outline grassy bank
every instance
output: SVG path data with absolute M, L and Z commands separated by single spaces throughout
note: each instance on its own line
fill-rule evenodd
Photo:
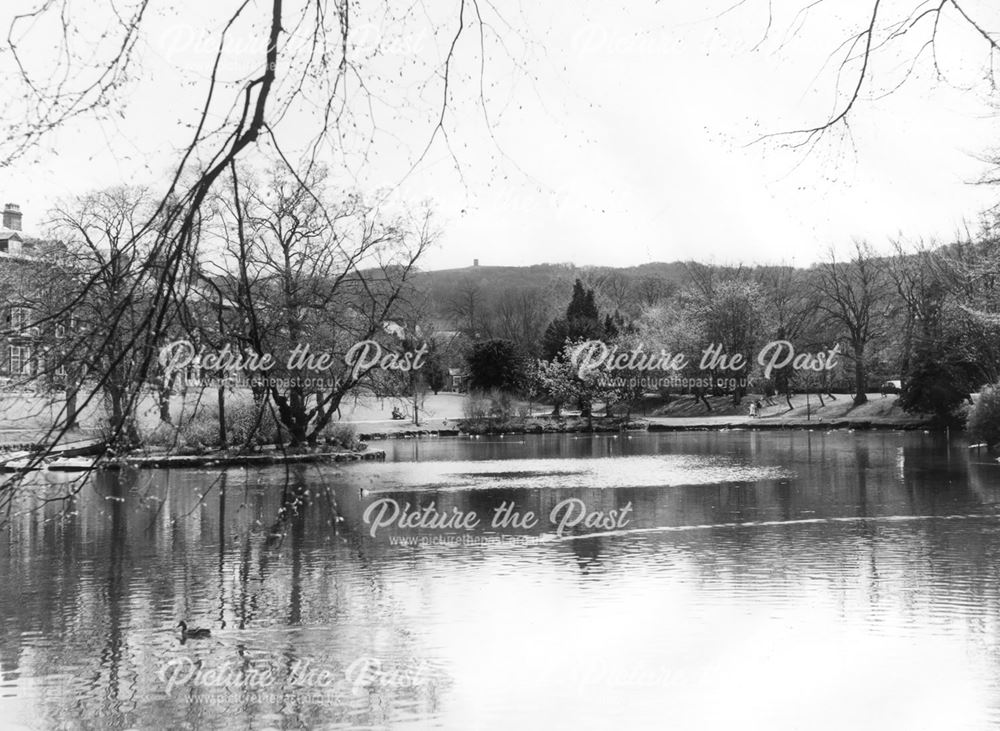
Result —
M 711 398 L 712 411 L 708 411 L 704 405 L 691 399 L 678 400 L 655 410 L 649 417 L 651 422 L 667 425 L 704 423 L 707 427 L 723 422 L 733 424 L 767 427 L 772 426 L 807 426 L 814 422 L 854 425 L 865 424 L 888 428 L 913 428 L 931 425 L 932 419 L 929 415 L 907 413 L 899 406 L 897 395 L 868 394 L 868 402 L 855 407 L 851 396 L 840 394 L 834 400 L 824 395 L 822 404 L 816 395 L 794 395 L 790 404 L 783 398 L 777 398 L 768 406 L 759 395 L 748 397 L 738 406 L 734 406 L 731 399 L 724 397 Z M 757 418 L 750 418 L 749 405 L 754 399 L 761 399 L 762 405 Z
M 823 406 L 815 395 L 795 395 L 789 405 L 783 398 L 763 407 L 757 419 L 749 417 L 748 405 L 760 395 L 749 395 L 738 407 L 726 396 L 708 398 L 711 409 L 687 396 L 664 403 L 662 399 L 649 399 L 634 406 L 628 424 L 619 408 L 613 417 L 582 418 L 577 411 L 564 410 L 562 417 L 550 417 L 551 405 L 512 400 L 508 418 L 469 419 L 465 394 L 443 393 L 422 398 L 416 425 L 410 412 L 406 420 L 392 420 L 391 407 L 408 403 L 401 400 L 361 397 L 342 404 L 340 420 L 333 423 L 322 441 L 329 447 L 356 448 L 355 439 L 401 436 L 447 435 L 460 433 L 521 432 L 531 433 L 609 431 L 628 429 L 821 428 L 926 428 L 932 425 L 929 416 L 908 414 L 899 407 L 897 397 L 870 393 L 868 403 L 855 407 L 849 395 L 837 395 L 835 401 L 825 397 Z M 159 424 L 157 404 L 150 398 L 144 400 L 139 411 L 140 432 L 149 439 L 149 449 L 157 453 L 196 454 L 217 450 L 217 414 L 211 401 L 206 397 L 200 400 L 190 398 L 186 404 L 175 401 L 172 410 L 183 425 L 179 428 Z M 54 404 L 31 394 L 6 394 L 0 401 L 0 444 L 35 443 L 41 441 L 52 422 Z M 227 411 L 230 443 L 245 438 L 248 430 L 248 398 L 233 393 Z M 101 436 L 99 409 L 86 410 L 80 429 L 71 436 L 75 439 Z M 257 449 L 274 442 L 275 425 L 266 418 L 263 431 L 253 448 Z M 594 414 L 604 414 L 599 404 Z
M 849 395 L 839 395 L 832 400 L 825 396 L 823 406 L 815 395 L 797 395 L 792 397 L 790 406 L 784 398 L 762 407 L 757 418 L 751 418 L 748 412 L 750 402 L 761 397 L 752 395 L 735 407 L 730 397 L 709 397 L 710 410 L 701 402 L 685 397 L 664 404 L 660 399 L 637 405 L 627 422 L 624 413 L 609 417 L 601 415 L 586 419 L 575 412 L 565 412 L 560 418 L 545 414 L 546 408 L 535 403 L 532 416 L 520 416 L 472 419 L 463 417 L 427 420 L 419 426 L 408 423 L 387 421 L 366 423 L 359 428 L 361 438 L 415 437 L 425 435 L 513 433 L 603 432 L 647 429 L 651 431 L 682 430 L 703 430 L 737 428 L 770 429 L 808 428 L 905 429 L 929 428 L 933 425 L 930 416 L 906 413 L 899 407 L 897 397 L 870 393 L 868 403 L 856 407 Z

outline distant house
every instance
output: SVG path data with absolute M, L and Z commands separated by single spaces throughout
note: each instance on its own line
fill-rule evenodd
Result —
M 448 374 L 444 388 L 444 390 L 456 392 L 465 392 L 468 387 L 468 383 L 469 375 L 466 369 L 462 368 L 448 368 Z
M 2 217 L 2 226 L 0 226 L 0 256 L 7 258 L 16 258 L 24 256 L 31 256 L 34 252 L 34 244 L 30 241 L 26 242 L 22 230 L 22 216 L 19 206 L 15 204 L 9 203 L 4 206 Z
M 881 393 L 883 397 L 890 394 L 900 394 L 902 391 L 902 380 L 887 380 L 882 383 L 880 387 Z
M 3 209 L 0 231 L 0 309 L 3 319 L 3 325 L 0 329 L 0 377 L 7 382 L 23 380 L 37 373 L 40 336 L 39 328 L 33 325 L 34 317 L 24 298 L 22 287 L 32 281 L 31 270 L 35 263 L 36 246 L 34 241 L 25 235 L 22 229 L 22 214 L 18 205 L 8 202 Z

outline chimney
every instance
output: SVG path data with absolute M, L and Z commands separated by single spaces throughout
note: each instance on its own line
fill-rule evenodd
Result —
M 477 267 L 479 266 L 479 262 L 478 258 L 474 260 L 473 266 L 475 267 Z M 5 220 L 6 222 L 6 217 Z
M 8 203 L 4 205 L 3 214 L 3 227 L 11 230 L 22 231 L 22 214 L 18 205 L 13 203 Z

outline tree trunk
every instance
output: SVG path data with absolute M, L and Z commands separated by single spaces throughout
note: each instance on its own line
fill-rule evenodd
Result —
M 327 421 L 326 412 L 324 406 L 324 399 L 322 391 L 316 391 L 314 395 L 316 400 L 316 416 L 317 424 L 322 424 L 324 427 Z
M 225 390 L 223 385 L 217 386 L 217 398 L 219 415 L 218 416 L 219 434 L 220 446 L 223 450 L 227 448 L 226 410 L 225 395 Z
M 118 443 L 126 448 L 130 448 L 139 444 L 140 440 L 134 421 L 126 412 L 126 395 L 124 389 L 114 385 L 109 392 L 112 410 L 111 419 L 111 430 Z
M 298 447 L 309 442 L 310 436 L 308 432 L 308 419 L 304 409 L 300 393 L 294 388 L 287 398 L 279 393 L 276 388 L 272 388 L 272 399 L 278 408 L 279 421 L 288 431 L 292 447 Z
M 77 427 L 78 414 L 77 395 L 78 391 L 77 386 L 67 388 L 66 394 L 66 406 L 65 410 L 66 416 L 66 429 L 72 429 Z
M 861 405 L 867 402 L 866 387 L 866 382 L 864 364 L 864 346 L 860 344 L 855 344 L 854 348 L 855 382 L 855 390 L 854 405 Z
M 344 393 L 339 393 L 333 390 L 326 398 L 322 398 L 322 394 L 317 391 L 318 405 L 316 419 L 315 418 L 313 431 L 317 434 L 323 430 L 332 421 L 332 417 L 335 411 L 339 420 L 342 419 L 340 406 Z M 380 410 L 385 407 L 380 404 Z
M 695 392 L 695 397 L 696 401 L 701 401 L 705 405 L 708 412 L 712 411 L 711 403 L 708 401 L 706 393 L 700 389 Z
M 910 367 L 913 336 L 913 315 L 911 311 L 907 316 L 904 336 L 902 357 L 900 367 L 900 376 L 904 379 L 908 378 Z
M 159 412 L 159 418 L 161 422 L 168 424 L 172 423 L 170 411 L 170 404 L 171 390 L 169 386 L 161 386 L 157 389 Z

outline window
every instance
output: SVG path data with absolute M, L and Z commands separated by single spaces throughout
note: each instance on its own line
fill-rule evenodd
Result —
M 29 318 L 29 312 L 28 308 L 22 307 L 11 307 L 11 327 L 12 331 L 19 333 L 25 330 L 27 326 Z
M 11 375 L 30 375 L 30 354 L 29 349 L 21 346 L 9 346 L 9 369 Z

